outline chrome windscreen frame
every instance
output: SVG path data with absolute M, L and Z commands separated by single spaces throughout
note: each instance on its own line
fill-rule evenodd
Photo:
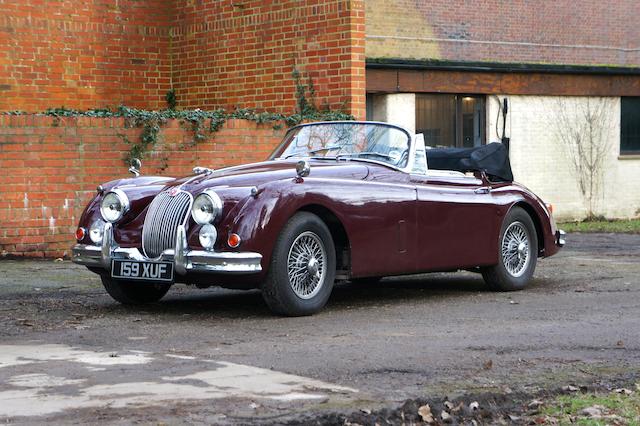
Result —
M 283 138 L 282 142 L 277 146 L 269 156 L 270 160 L 282 160 L 283 158 L 279 157 L 275 157 L 275 153 L 281 150 L 288 143 L 287 138 L 290 133 L 302 127 L 306 127 L 318 125 L 337 124 L 349 124 L 372 125 L 377 125 L 394 129 L 399 130 L 406 134 L 409 145 L 409 158 L 405 167 L 400 167 L 381 161 L 370 159 L 358 158 L 343 158 L 339 161 L 358 161 L 378 164 L 404 173 L 410 174 L 414 164 L 416 147 L 414 137 L 406 128 L 396 125 L 384 122 L 374 121 L 357 121 L 342 120 L 338 121 L 323 121 L 299 124 L 293 127 L 288 130 Z M 297 159 L 314 158 L 307 156 L 301 156 Z M 324 157 L 321 159 L 331 160 L 333 157 Z

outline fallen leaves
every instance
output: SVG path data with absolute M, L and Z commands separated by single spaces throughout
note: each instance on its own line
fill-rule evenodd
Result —
M 594 406 L 584 408 L 578 412 L 578 415 L 582 416 L 591 417 L 601 417 L 603 412 L 606 409 L 602 406 L 598 405 L 594 405 Z
M 434 419 L 431 410 L 430 406 L 428 404 L 421 406 L 418 410 L 418 414 L 422 420 L 424 422 L 430 424 L 434 423 Z
M 576 392 L 580 389 L 578 387 L 571 385 L 566 385 L 568 386 L 564 386 L 561 388 L 563 392 L 567 392 L 568 393 L 572 392 Z
M 451 423 L 453 419 L 452 418 L 450 414 L 446 411 L 442 411 L 440 415 L 440 419 L 445 423 Z
M 540 400 L 536 399 L 535 399 L 531 401 L 530 401 L 527 406 L 530 409 L 537 409 L 544 405 L 544 402 Z
M 628 395 L 632 395 L 633 393 L 633 391 L 629 389 L 625 388 L 618 388 L 613 390 L 615 391 L 613 392 L 620 394 Z

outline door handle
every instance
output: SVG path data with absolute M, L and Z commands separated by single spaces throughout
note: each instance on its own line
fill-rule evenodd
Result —
M 490 187 L 480 187 L 478 188 L 473 191 L 477 194 L 486 194 L 490 193 L 491 189 Z

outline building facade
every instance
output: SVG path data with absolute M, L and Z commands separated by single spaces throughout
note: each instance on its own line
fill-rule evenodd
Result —
M 640 213 L 640 29 L 632 23 L 640 13 L 640 3 L 632 0 L 605 2 L 594 0 L 574 1 L 459 1 L 367 0 L 365 4 L 366 30 L 366 50 L 367 118 L 399 123 L 425 136 L 428 146 L 471 147 L 508 138 L 510 156 L 515 178 L 554 205 L 556 217 L 566 220 L 597 216 L 616 218 L 638 217 Z
M 635 0 L 532 1 L 470 0 L 304 0 L 300 1 L 214 0 L 98 0 L 86 2 L 71 0 L 0 0 L 0 112 L 18 110 L 35 113 L 61 107 L 81 109 L 115 107 L 121 104 L 146 109 L 164 108 L 167 91 L 174 91 L 178 108 L 246 108 L 287 113 L 296 109 L 296 92 L 301 84 L 313 88 L 317 107 L 344 110 L 358 118 L 394 122 L 424 135 L 428 146 L 474 147 L 494 141 L 508 141 L 515 178 L 553 204 L 559 219 L 580 219 L 592 214 L 622 219 L 640 215 L 640 28 L 634 21 L 640 14 L 640 3 Z

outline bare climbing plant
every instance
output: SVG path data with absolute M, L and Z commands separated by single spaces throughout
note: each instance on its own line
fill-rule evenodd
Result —
M 562 146 L 582 197 L 587 211 L 587 220 L 599 217 L 598 213 L 599 203 L 604 194 L 604 174 L 607 158 L 610 154 L 613 142 L 611 137 L 615 122 L 613 113 L 615 104 L 611 98 L 556 98 L 553 105 L 551 118 L 555 136 Z

